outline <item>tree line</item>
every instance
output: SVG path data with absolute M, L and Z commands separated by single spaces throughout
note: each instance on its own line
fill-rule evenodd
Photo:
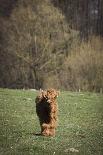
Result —
M 102 22 L 102 1 L 98 1 L 101 5 L 97 7 L 96 0 L 89 7 L 90 1 L 85 1 L 79 0 L 75 2 L 70 0 L 66 1 L 57 0 L 53 1 L 47 0 L 30 0 L 28 3 L 28 0 L 13 0 L 11 6 L 9 0 L 7 4 L 6 1 L 0 1 L 1 5 L 0 20 L 0 77 L 0 87 L 15 88 L 33 88 L 37 89 L 41 88 L 54 87 L 60 89 L 76 91 L 80 90 L 85 91 L 94 91 L 98 92 L 103 89 L 103 61 L 102 28 L 101 24 Z M 84 15 L 82 12 L 85 9 L 83 8 L 86 7 Z M 93 20 L 94 22 L 99 24 L 93 24 Z M 88 18 L 85 17 L 88 13 Z M 87 3 L 89 8 L 87 10 Z M 96 13 L 98 7 L 99 11 Z M 97 18 L 97 13 L 99 17 L 101 18 Z M 96 8 L 94 11 L 93 7 Z

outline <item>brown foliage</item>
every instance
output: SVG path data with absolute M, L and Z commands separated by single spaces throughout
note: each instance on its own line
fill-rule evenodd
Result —
M 23 1 L 18 0 L 13 3 L 10 8 L 9 2 L 4 0 L 0 2 L 1 5 L 0 8 L 2 12 L 1 6 L 4 10 L 8 5 L 9 16 L 3 16 L 3 11 L 0 15 L 0 87 L 17 88 L 36 88 L 34 89 L 53 87 L 53 88 L 71 90 L 77 91 L 81 89 L 85 91 L 99 91 L 103 89 L 103 42 L 101 38 L 94 37 L 86 42 L 81 41 L 79 37 L 78 38 L 79 31 L 71 30 L 69 24 L 67 22 L 65 17 L 61 11 L 58 7 L 54 7 L 53 3 L 48 0 L 41 1 L 43 0 L 21 0 Z M 77 2 L 73 1 L 75 2 L 71 2 L 72 7 L 77 5 Z M 83 18 L 85 22 L 87 18 Z M 77 16 L 72 15 L 76 18 Z M 69 1 L 64 1 L 69 3 Z
M 98 39 L 100 38 L 93 37 L 88 43 L 81 42 L 83 43 L 79 46 L 74 47 L 72 52 L 71 55 L 69 55 L 64 64 L 64 68 L 63 72 L 61 75 L 62 77 L 62 74 L 64 75 L 63 78 L 62 82 L 65 81 L 67 85 L 66 84 L 67 89 L 78 91 L 78 90 L 87 91 L 94 91 L 99 92 L 101 88 L 102 90 L 103 88 L 103 51 L 102 40 Z

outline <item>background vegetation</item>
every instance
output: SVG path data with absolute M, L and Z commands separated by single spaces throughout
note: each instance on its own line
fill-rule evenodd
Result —
M 99 0 L 89 1 L 91 0 L 79 0 L 75 1 L 67 0 L 62 1 L 60 0 L 28 0 L 11 0 L 1 0 L 0 3 L 0 87 L 17 88 L 34 88 L 38 89 L 41 88 L 54 87 L 60 89 L 71 90 L 76 91 L 80 90 L 85 91 L 91 91 L 102 92 L 103 88 L 103 38 L 102 40 L 103 32 L 103 2 Z

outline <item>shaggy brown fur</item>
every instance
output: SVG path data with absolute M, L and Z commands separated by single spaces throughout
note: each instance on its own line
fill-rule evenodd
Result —
M 39 94 L 36 98 L 35 100 L 36 104 L 36 112 L 39 118 L 41 129 L 41 135 L 48 136 L 53 136 L 55 135 L 55 131 L 57 124 L 57 111 L 58 111 L 56 99 L 59 93 L 59 92 L 54 89 L 49 89 L 47 90 L 40 90 Z

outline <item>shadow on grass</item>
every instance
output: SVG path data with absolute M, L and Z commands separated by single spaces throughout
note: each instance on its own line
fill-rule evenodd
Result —
M 33 135 L 38 136 L 42 136 L 41 133 L 33 133 Z
M 29 135 L 38 136 L 42 136 L 41 133 L 28 133 Z

